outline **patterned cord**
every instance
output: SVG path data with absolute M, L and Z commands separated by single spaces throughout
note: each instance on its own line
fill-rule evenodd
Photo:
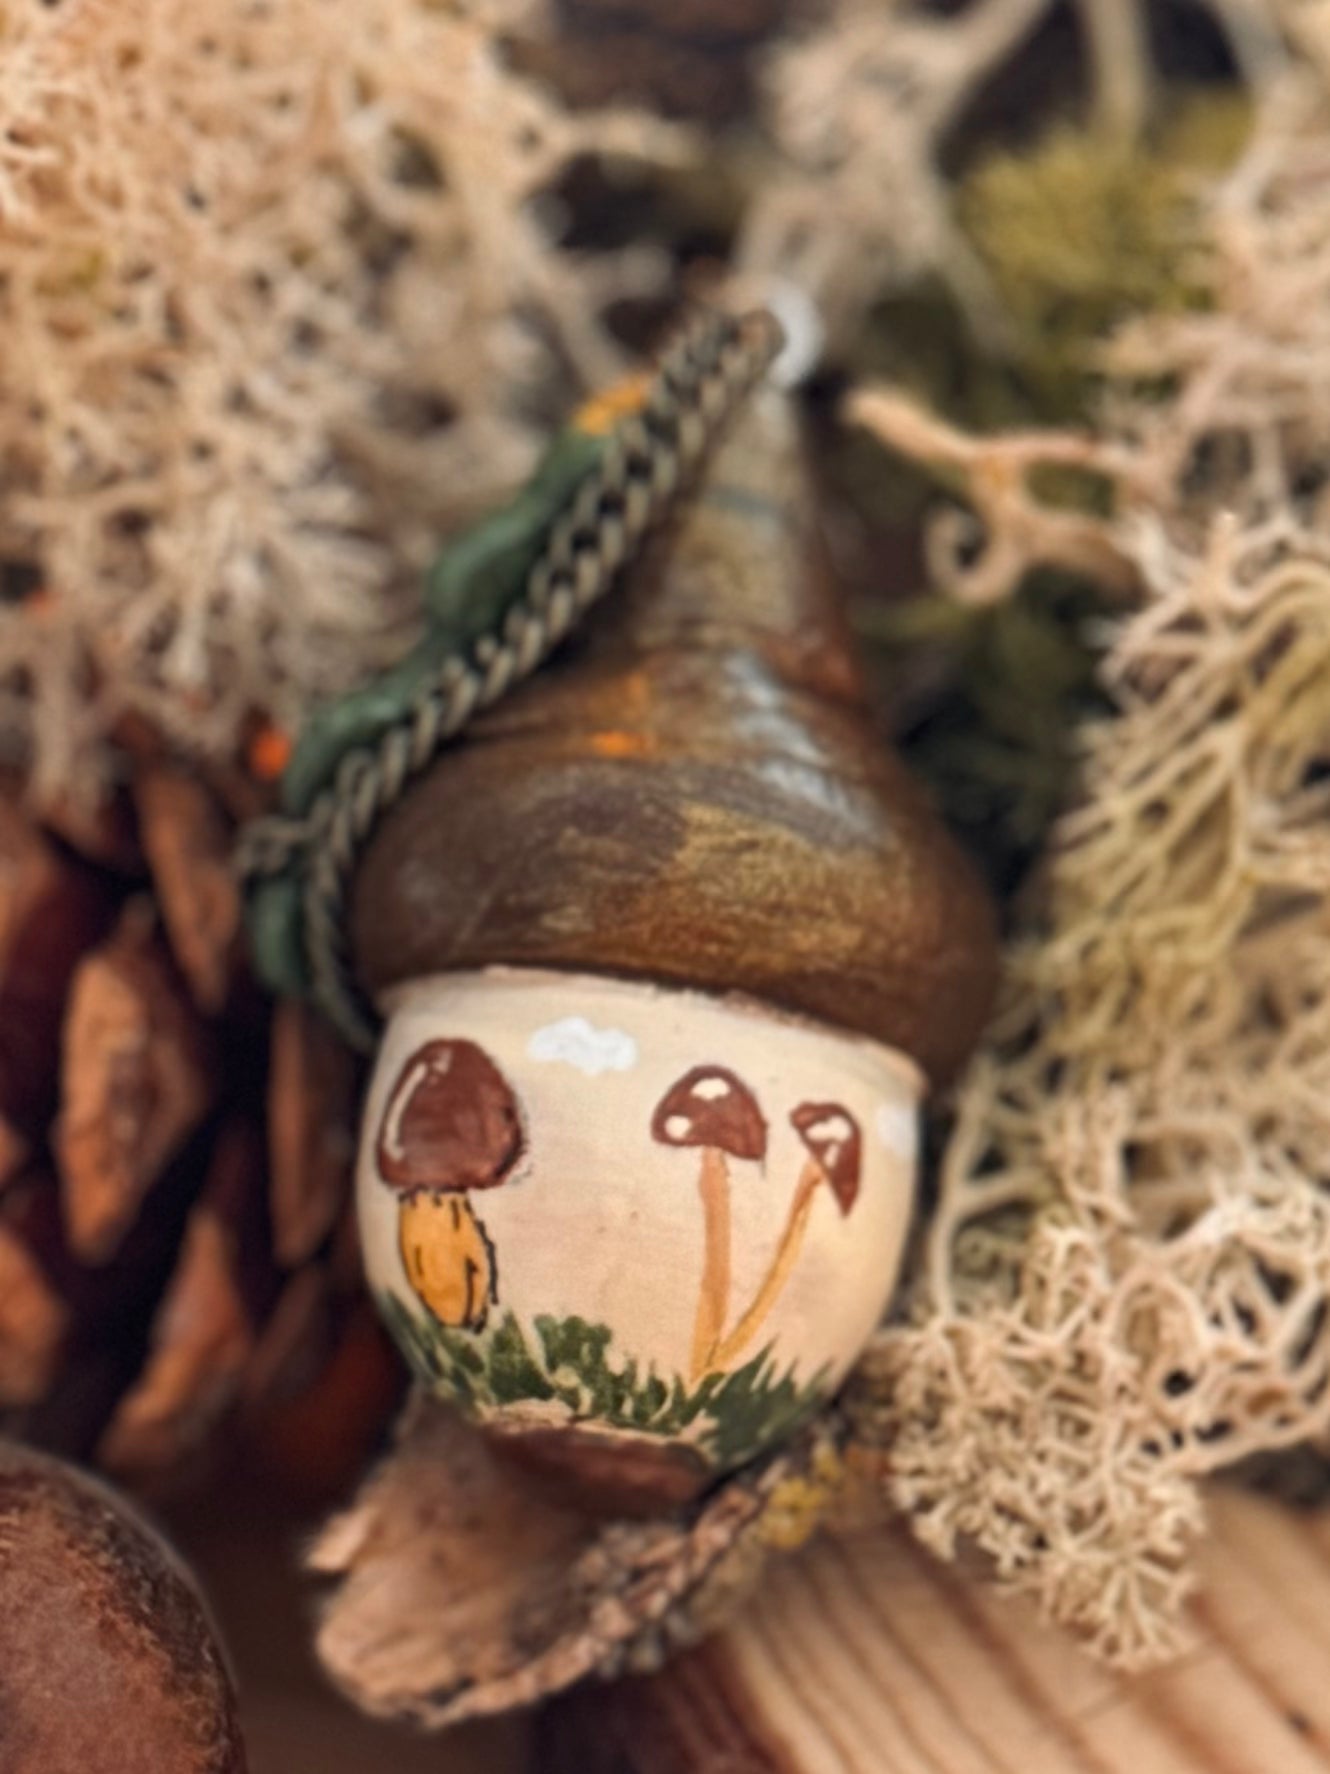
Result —
M 236 864 L 246 885 L 294 871 L 301 879 L 302 933 L 312 999 L 352 1045 L 368 1051 L 376 1041 L 378 1018 L 352 975 L 346 933 L 347 900 L 358 857 L 378 824 L 449 740 L 534 672 L 609 588 L 689 482 L 743 400 L 765 373 L 782 344 L 780 327 L 761 309 L 745 316 L 705 313 L 682 331 L 662 356 L 642 407 L 617 427 L 602 457 L 551 528 L 547 543 L 522 592 L 497 629 L 449 659 L 400 720 L 371 747 L 349 751 L 332 781 L 303 818 L 270 817 L 254 822 L 242 837 Z

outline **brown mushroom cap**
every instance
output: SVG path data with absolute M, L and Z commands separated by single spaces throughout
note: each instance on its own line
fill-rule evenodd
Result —
M 801 1104 L 791 1113 L 790 1120 L 803 1143 L 824 1173 L 833 1191 L 842 1215 L 848 1215 L 857 1197 L 861 1178 L 862 1146 L 860 1130 L 855 1118 L 843 1105 L 831 1102 Z
M 463 1039 L 436 1039 L 415 1050 L 402 1067 L 381 1117 L 376 1153 L 379 1174 L 386 1183 L 402 1191 L 456 1192 L 494 1187 L 506 1180 L 526 1147 L 516 1096 L 496 1066 L 477 1044 Z
M 767 1144 L 767 1126 L 753 1092 L 730 1070 L 717 1066 L 701 1065 L 690 1070 L 671 1087 L 657 1107 L 651 1124 L 652 1137 L 662 1144 L 679 1147 L 710 1147 L 741 1159 L 763 1159 Z

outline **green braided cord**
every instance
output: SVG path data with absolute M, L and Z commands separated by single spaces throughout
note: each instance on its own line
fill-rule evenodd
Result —
M 237 863 L 249 889 L 249 925 L 261 970 L 279 989 L 310 996 L 354 1047 L 371 1049 L 379 1021 L 353 977 L 346 943 L 346 903 L 357 859 L 384 814 L 469 721 L 531 675 L 608 589 L 701 465 L 735 411 L 764 373 L 782 344 L 776 321 L 762 311 L 742 317 L 706 313 L 664 351 L 642 408 L 619 424 L 551 524 L 523 585 L 489 630 L 430 666 L 398 719 L 381 726 L 370 744 L 354 744 L 305 808 L 256 822 L 243 837 Z M 484 588 L 491 603 L 502 603 L 502 582 Z M 297 810 L 307 793 L 303 786 L 283 801 Z
M 464 652 L 501 625 L 508 611 L 520 597 L 548 541 L 550 529 L 609 448 L 610 436 L 592 434 L 573 424 L 556 438 L 532 477 L 510 502 L 450 543 L 428 573 L 425 590 L 425 631 L 419 642 L 393 666 L 354 691 L 312 711 L 281 781 L 281 811 L 296 818 L 306 816 L 320 793 L 330 785 L 343 756 L 351 750 L 372 748 L 390 728 L 410 718 L 415 699 L 426 693 L 449 657 Z

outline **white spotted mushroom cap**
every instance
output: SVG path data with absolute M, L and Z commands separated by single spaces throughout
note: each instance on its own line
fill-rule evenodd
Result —
M 841 1103 L 809 1103 L 801 1105 L 791 1113 L 790 1120 L 803 1143 L 823 1172 L 835 1196 L 842 1215 L 848 1215 L 857 1197 L 861 1179 L 862 1145 L 859 1127 L 855 1118 Z
M 736 1075 L 725 1067 L 704 1065 L 689 1070 L 669 1090 L 658 1105 L 652 1120 L 652 1135 L 659 1143 L 679 1147 L 715 1148 L 739 1159 L 760 1160 L 766 1156 L 767 1126 L 754 1094 Z

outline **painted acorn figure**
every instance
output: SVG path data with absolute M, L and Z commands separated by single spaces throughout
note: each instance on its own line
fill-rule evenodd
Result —
M 645 1508 L 673 1503 L 780 1442 L 834 1393 L 878 1322 L 893 1288 L 913 1204 L 918 1101 L 966 1057 L 987 1012 L 996 964 L 993 915 L 979 883 L 904 768 L 872 729 L 825 563 L 795 409 L 768 387 L 743 406 L 682 504 L 605 601 L 539 673 L 477 716 L 372 823 L 350 879 L 346 922 L 353 973 L 385 1022 L 366 1110 L 358 1193 L 366 1271 L 386 1318 L 422 1381 L 480 1417 L 507 1450 L 557 1475 L 582 1500 Z M 594 424 L 635 409 L 633 388 L 594 409 Z

